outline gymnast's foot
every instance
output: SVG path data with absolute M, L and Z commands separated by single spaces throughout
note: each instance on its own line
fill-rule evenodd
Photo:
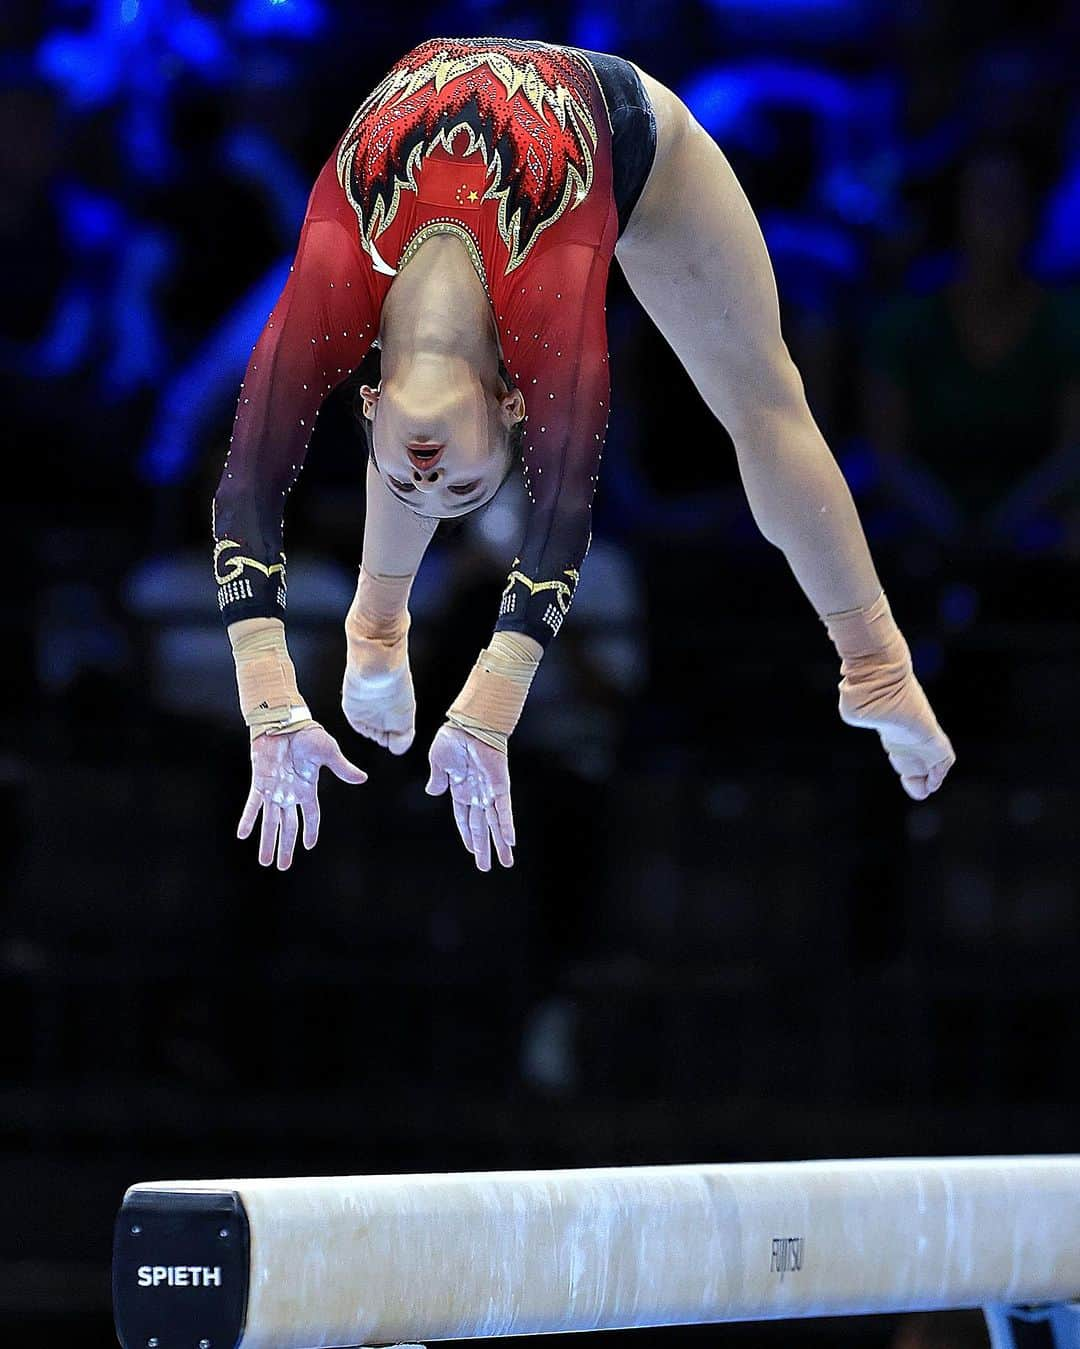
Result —
M 342 706 L 346 719 L 353 730 L 396 755 L 403 755 L 412 744 L 415 734 L 416 704 L 412 678 L 404 639 L 400 644 L 400 650 L 387 650 L 380 642 L 360 643 L 351 640 L 342 691 Z

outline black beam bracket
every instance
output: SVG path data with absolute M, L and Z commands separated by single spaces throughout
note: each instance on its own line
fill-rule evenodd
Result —
M 139 1188 L 124 1201 L 115 1223 L 112 1274 L 114 1317 L 118 1337 L 124 1349 L 237 1349 L 244 1331 L 249 1287 L 250 1236 L 248 1220 L 239 1195 L 229 1191 L 156 1191 Z

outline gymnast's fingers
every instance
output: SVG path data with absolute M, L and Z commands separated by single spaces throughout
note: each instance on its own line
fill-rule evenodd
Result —
M 516 845 L 516 831 L 510 794 L 495 796 L 494 806 L 502 834 L 508 846 L 512 847 Z
M 495 850 L 497 858 L 503 867 L 511 867 L 513 863 L 512 851 L 498 817 L 496 807 L 493 805 L 486 808 L 485 814 L 486 822 Z
M 280 822 L 281 807 L 269 801 L 265 801 L 263 811 L 258 859 L 260 864 L 265 867 L 271 866 L 273 862 L 278 830 Z
M 281 819 L 277 861 L 277 866 L 280 871 L 287 870 L 292 863 L 298 832 L 298 821 L 297 808 L 294 803 L 281 808 Z
M 430 795 L 439 795 L 444 793 L 450 786 L 449 774 L 441 764 L 437 764 L 432 756 L 430 763 L 430 770 L 429 779 L 425 787 L 425 792 Z
M 308 850 L 314 847 L 318 839 L 321 820 L 321 810 L 316 789 L 309 796 L 301 800 L 301 809 L 303 817 L 303 847 Z
M 467 851 L 473 853 L 472 841 L 469 826 L 468 804 L 452 797 L 452 802 L 455 821 L 462 841 Z
M 491 858 L 490 837 L 484 808 L 476 804 L 470 804 L 468 808 L 468 824 L 472 842 L 472 850 L 478 869 L 485 872 L 491 869 Z
M 367 773 L 348 760 L 335 741 L 331 740 L 330 745 L 322 759 L 322 763 L 332 771 L 339 780 L 352 785 L 358 785 L 367 781 Z
M 250 835 L 257 819 L 263 802 L 262 793 L 252 784 L 237 829 L 237 838 L 246 840 Z

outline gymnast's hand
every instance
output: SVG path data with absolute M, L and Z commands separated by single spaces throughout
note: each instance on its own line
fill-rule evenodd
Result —
M 318 783 L 320 770 L 325 767 L 343 782 L 362 785 L 368 775 L 345 758 L 336 741 L 324 728 L 316 723 L 287 734 L 258 736 L 251 744 L 252 784 L 237 830 L 238 839 L 246 839 L 251 835 L 261 810 L 262 816 L 258 858 L 261 865 L 269 867 L 277 853 L 277 868 L 284 872 L 291 864 L 299 830 L 297 806 L 303 814 L 303 843 L 306 850 L 314 847 L 318 837 L 320 822 Z
M 450 790 L 455 821 L 464 846 L 474 857 L 478 869 L 485 872 L 491 870 L 491 841 L 502 867 L 513 866 L 512 848 L 516 841 L 511 802 L 507 753 L 492 747 L 464 731 L 446 723 L 436 734 L 429 753 L 430 775 L 425 791 L 430 795 L 440 795 Z
M 925 693 L 911 669 L 875 662 L 870 657 L 860 669 L 856 662 L 840 683 L 839 713 L 843 721 L 849 725 L 877 730 L 883 746 L 904 790 L 912 799 L 923 800 L 939 788 L 956 759 L 952 745 L 937 721 Z

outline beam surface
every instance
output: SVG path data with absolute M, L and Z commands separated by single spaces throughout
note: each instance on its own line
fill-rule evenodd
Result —
M 125 1201 L 166 1207 L 196 1193 L 236 1196 L 251 1234 L 242 1349 L 294 1349 L 694 1323 L 1069 1301 L 1080 1296 L 1080 1156 L 836 1161 L 490 1173 L 154 1182 L 131 1188 Z

